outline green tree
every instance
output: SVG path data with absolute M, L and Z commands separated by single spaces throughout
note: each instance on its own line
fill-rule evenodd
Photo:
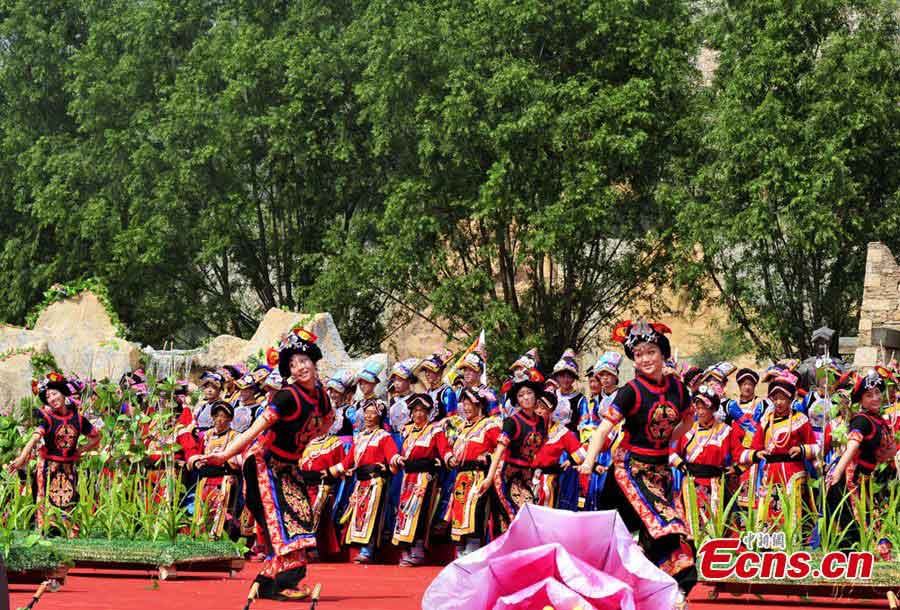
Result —
M 751 338 L 760 356 L 810 355 L 812 330 L 824 323 L 842 334 L 852 333 L 857 325 L 867 242 L 889 236 L 900 215 L 900 38 L 895 4 L 879 1 L 818 0 L 787 3 L 768 0 L 717 3 L 708 17 L 708 45 L 721 54 L 713 83 L 698 96 L 694 123 L 684 131 L 693 140 L 686 163 L 674 172 L 681 177 L 667 195 L 678 211 L 678 234 L 684 257 L 677 280 L 692 291 L 695 300 L 712 299 L 727 307 L 734 322 Z
M 382 168 L 368 154 L 369 134 L 359 121 L 353 88 L 361 71 L 360 56 L 345 33 L 366 6 L 350 2 L 251 3 L 186 0 L 38 3 L 5 0 L 0 7 L 0 37 L 8 43 L 0 51 L 0 71 L 4 100 L 0 124 L 3 141 L 3 226 L 5 230 L 0 277 L 0 318 L 20 322 L 49 285 L 96 275 L 107 284 L 117 310 L 136 339 L 158 345 L 172 337 L 190 345 L 203 333 L 250 333 L 266 308 L 307 309 L 327 300 L 328 289 L 315 302 L 311 287 L 329 256 L 327 237 L 347 230 L 354 213 L 380 205 L 379 178 Z M 368 327 L 368 346 L 379 338 L 382 307 L 356 298 L 346 306 L 359 313 L 347 319 Z
M 630 305 L 661 274 L 668 253 L 665 208 L 657 201 L 657 190 L 680 143 L 678 124 L 687 112 L 695 73 L 690 61 L 695 52 L 688 2 L 524 2 L 431 0 L 424 2 L 373 2 L 359 32 L 367 45 L 363 78 L 357 88 L 380 160 L 390 167 L 384 186 L 385 212 L 359 220 L 358 231 L 377 236 L 373 241 L 349 240 L 350 248 L 364 248 L 352 261 L 373 261 L 365 270 L 372 291 L 384 295 L 394 311 L 426 316 L 449 335 L 460 339 L 487 327 L 497 370 L 524 346 L 539 345 L 547 358 L 557 356 L 567 345 L 581 350 L 624 308 Z

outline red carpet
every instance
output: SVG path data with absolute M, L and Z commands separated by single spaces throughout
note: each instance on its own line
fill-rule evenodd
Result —
M 242 610 L 253 578 L 259 569 L 258 563 L 249 563 L 241 574 L 230 580 L 219 575 L 194 575 L 186 573 L 173 581 L 159 582 L 158 589 L 148 573 L 130 572 L 103 572 L 76 569 L 70 572 L 65 586 L 57 593 L 46 593 L 36 606 L 39 610 Z M 439 571 L 440 567 L 402 568 L 395 566 L 359 566 L 352 564 L 313 564 L 310 569 L 308 583 L 322 582 L 322 595 L 316 610 L 419 610 L 424 590 Z M 11 608 L 27 605 L 36 586 L 11 586 Z M 308 609 L 309 602 L 289 602 L 257 601 L 251 606 L 255 610 L 297 608 Z
M 150 573 L 128 572 L 102 572 L 75 569 L 71 571 L 66 585 L 57 593 L 47 593 L 35 606 L 39 610 L 242 610 L 252 580 L 260 565 L 250 562 L 243 572 L 231 580 L 218 575 L 194 575 L 185 573 L 175 580 L 156 584 L 150 577 Z M 439 571 L 440 567 L 400 568 L 393 566 L 364 566 L 342 563 L 338 564 L 315 564 L 311 565 L 309 583 L 323 583 L 322 596 L 317 608 L 321 610 L 419 610 L 422 594 Z M 696 588 L 691 597 L 690 610 L 713 610 L 736 607 L 775 610 L 811 608 L 827 610 L 846 610 L 854 608 L 887 608 L 887 602 L 865 604 L 850 601 L 809 605 L 785 598 L 761 600 L 753 596 L 735 597 L 724 595 L 715 601 L 708 600 L 709 589 L 701 585 Z M 255 610 L 269 610 L 291 608 L 307 609 L 310 602 L 284 602 L 258 601 L 251 606 Z M 35 586 L 12 586 L 11 607 L 15 608 L 27 605 Z

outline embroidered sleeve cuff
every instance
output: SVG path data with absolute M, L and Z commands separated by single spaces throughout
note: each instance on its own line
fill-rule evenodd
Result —
M 498 438 L 497 442 L 499 445 L 508 446 L 510 443 L 510 439 L 508 435 L 504 432 L 501 432 Z
M 400 459 L 400 455 L 399 454 L 395 454 L 390 460 L 390 464 L 395 467 L 397 467 L 399 463 Z
M 678 468 L 683 462 L 683 460 L 679 454 L 673 452 L 669 454 L 669 464 L 671 467 Z
M 449 463 L 450 459 L 454 456 L 453 455 L 452 451 L 448 451 L 443 457 L 443 458 L 444 463 Z
M 850 431 L 848 435 L 848 442 L 854 440 L 860 443 L 863 441 L 863 434 L 858 430 L 855 429 Z
M 746 465 L 752 464 L 754 461 L 754 450 L 750 449 L 745 449 L 747 450 L 742 451 L 740 457 L 740 463 Z
M 614 425 L 618 424 L 624 420 L 624 416 L 616 405 L 612 404 L 606 410 L 603 414 L 604 419 L 608 420 Z
M 329 469 L 331 473 L 335 476 L 339 476 L 344 474 L 345 470 L 343 463 L 338 463 Z
M 570 455 L 570 461 L 577 465 L 583 463 L 586 457 L 587 453 L 583 446 Z
M 280 417 L 277 408 L 273 404 L 269 404 L 260 416 L 261 417 L 265 418 L 268 422 L 273 423 L 277 421 Z

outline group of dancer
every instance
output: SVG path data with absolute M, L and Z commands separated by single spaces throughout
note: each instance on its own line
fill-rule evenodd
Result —
M 685 511 L 686 490 L 691 489 L 703 522 L 734 498 L 736 528 L 754 529 L 746 520 L 750 507 L 762 519 L 778 518 L 782 498 L 795 494 L 809 510 L 820 510 L 806 483 L 809 477 L 823 476 L 835 507 L 847 493 L 854 511 L 864 482 L 885 468 L 895 468 L 898 415 L 896 364 L 850 373 L 826 357 L 816 364 L 816 386 L 805 388 L 794 361 L 780 361 L 761 373 L 720 363 L 703 371 L 673 362 L 667 327 L 657 323 L 625 321 L 614 328 L 613 337 L 634 365 L 634 379 L 621 383 L 619 351 L 606 351 L 586 372 L 585 393 L 578 388 L 582 375 L 575 352 L 569 350 L 545 373 L 535 349 L 515 360 L 499 392 L 485 384 L 485 359 L 478 351 L 467 352 L 448 372 L 453 355 L 446 350 L 396 363 L 382 380 L 382 366 L 370 361 L 359 371 L 340 370 L 321 380 L 317 366 L 322 354 L 313 334 L 295 327 L 253 371 L 234 364 L 199 376 L 202 398 L 195 402 L 188 382 L 178 384 L 171 393 L 173 428 L 146 431 L 148 449 L 177 442 L 179 460 L 193 476 L 196 509 L 209 515 L 211 529 L 254 536 L 265 561 L 257 580 L 260 597 L 292 599 L 310 594 L 302 583 L 309 551 L 323 559 L 355 546 L 355 561 L 364 563 L 386 558 L 385 548 L 397 547 L 400 566 L 423 565 L 440 542 L 452 542 L 459 557 L 472 552 L 503 533 L 527 503 L 574 511 L 615 509 L 637 537 L 647 557 L 676 580 L 686 596 L 696 582 L 694 532 Z M 98 431 L 78 405 L 86 385 L 53 372 L 34 385 L 42 404 L 39 425 L 9 470 L 24 468 L 38 444 L 37 493 L 63 510 L 77 500 L 77 460 L 99 443 Z M 123 378 L 131 395 L 146 394 L 146 380 L 138 371 Z M 733 399 L 724 394 L 732 374 L 740 391 Z M 123 405 L 124 412 L 155 408 L 136 401 Z M 837 517 L 850 528 L 855 516 L 847 510 Z

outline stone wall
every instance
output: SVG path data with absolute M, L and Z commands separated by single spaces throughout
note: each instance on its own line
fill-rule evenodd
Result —
M 858 336 L 858 345 L 854 361 L 857 366 L 872 366 L 884 356 L 890 357 L 890 353 L 882 354 L 882 347 L 888 352 L 900 346 L 883 346 L 872 335 L 885 328 L 900 331 L 900 267 L 889 248 L 881 242 L 870 242 L 868 246 Z

